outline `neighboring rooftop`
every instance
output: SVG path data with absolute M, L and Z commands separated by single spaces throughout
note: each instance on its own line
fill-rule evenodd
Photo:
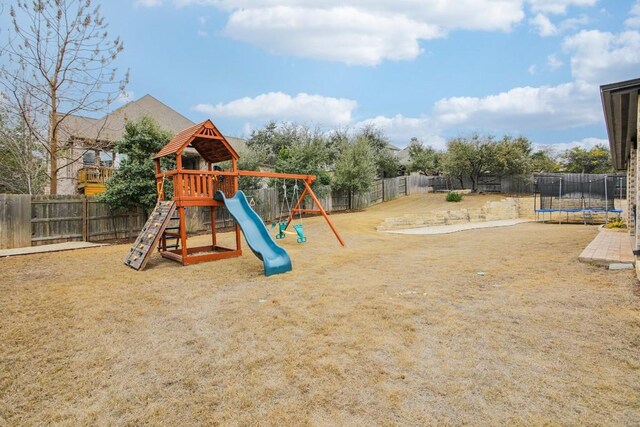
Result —
M 88 145 L 97 142 L 110 144 L 122 138 L 127 120 L 136 121 L 146 115 L 153 117 L 163 129 L 167 130 L 176 135 L 196 124 L 192 121 L 152 96 L 148 94 L 137 100 L 129 102 L 103 117 L 98 119 L 74 115 L 68 116 L 64 121 L 64 130 L 69 139 L 76 139 L 83 140 Z M 246 149 L 246 142 L 243 138 L 231 137 L 225 137 L 235 151 L 242 151 Z
M 122 138 L 127 120 L 136 121 L 146 115 L 152 116 L 160 125 L 164 129 L 176 134 L 185 129 L 196 124 L 152 96 L 148 94 L 139 99 L 128 103 L 99 119 L 70 115 L 64 121 L 65 132 L 72 138 L 88 141 L 114 142 Z

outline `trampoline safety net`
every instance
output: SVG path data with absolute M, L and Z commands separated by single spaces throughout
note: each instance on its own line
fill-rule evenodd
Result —
M 589 210 L 596 211 L 614 211 L 614 199 L 616 188 L 616 176 L 570 175 L 537 175 L 535 181 L 539 202 L 539 210 L 576 212 Z

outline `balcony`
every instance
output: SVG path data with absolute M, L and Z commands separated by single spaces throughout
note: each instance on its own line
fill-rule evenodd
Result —
M 106 187 L 106 181 L 113 175 L 113 168 L 92 166 L 85 166 L 79 170 L 77 176 L 77 188 L 80 193 L 87 196 L 99 194 L 105 191 Z

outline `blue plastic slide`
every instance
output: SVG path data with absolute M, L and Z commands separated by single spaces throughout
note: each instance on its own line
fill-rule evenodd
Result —
M 286 250 L 276 244 L 267 229 L 262 220 L 249 204 L 245 195 L 242 191 L 238 191 L 232 198 L 226 198 L 223 192 L 217 191 L 214 196 L 215 200 L 224 202 L 228 210 L 244 234 L 247 243 L 253 252 L 264 264 L 264 274 L 267 276 L 283 273 L 291 271 L 292 267 L 290 258 Z

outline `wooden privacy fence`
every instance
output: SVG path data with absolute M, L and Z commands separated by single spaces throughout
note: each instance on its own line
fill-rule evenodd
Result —
M 0 249 L 73 241 L 90 241 L 97 242 L 118 239 L 134 239 L 146 220 L 145 214 L 140 210 L 124 213 L 113 213 L 106 204 L 96 201 L 93 197 L 75 196 L 37 196 L 0 194 Z M 335 212 L 361 209 L 407 195 L 460 188 L 459 183 L 445 178 L 414 175 L 375 180 L 370 191 L 362 196 L 325 189 L 326 195 L 319 200 L 327 212 Z M 264 188 L 246 193 L 253 201 L 254 209 L 265 222 L 275 221 L 289 213 L 283 204 L 277 188 Z M 524 179 L 484 177 L 479 186 L 479 191 L 529 194 L 533 193 L 533 179 Z M 196 207 L 187 209 L 188 215 L 187 228 L 190 233 L 210 230 L 211 221 L 209 212 Z M 218 228 L 233 227 L 234 221 L 225 209 L 216 209 L 216 222 Z M 625 184 L 621 180 L 619 187 L 623 188 Z
M 91 241 L 96 242 L 117 239 L 128 239 L 136 237 L 145 220 L 144 215 L 141 209 L 124 213 L 115 213 L 106 204 L 96 201 L 93 197 L 75 196 L 33 196 L 31 202 L 31 246 L 70 241 Z
M 0 249 L 30 246 L 71 241 L 91 241 L 96 242 L 117 239 L 128 239 L 136 237 L 145 220 L 144 213 L 140 210 L 123 213 L 112 212 L 108 205 L 96 201 L 93 197 L 75 196 L 39 196 L 0 194 Z

